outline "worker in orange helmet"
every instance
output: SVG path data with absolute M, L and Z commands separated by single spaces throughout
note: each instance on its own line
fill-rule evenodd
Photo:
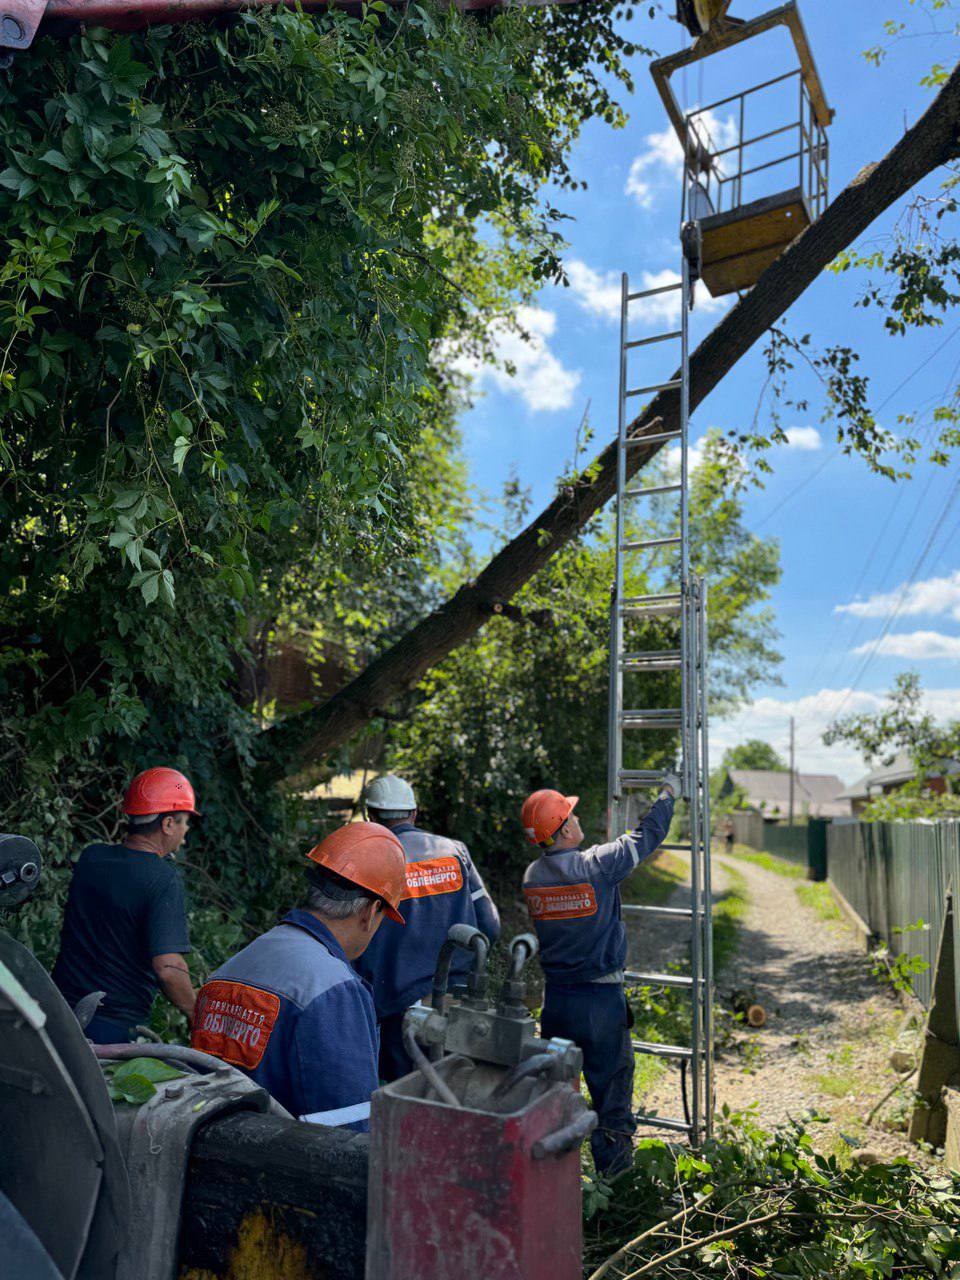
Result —
M 541 856 L 526 869 L 522 888 L 540 946 L 540 958 L 546 981 L 541 1027 L 544 1038 L 560 1037 L 575 1041 L 584 1052 L 583 1072 L 599 1122 L 590 1142 L 598 1173 L 611 1177 L 629 1167 L 632 1159 L 632 1137 L 636 1127 L 632 1105 L 634 1056 L 629 1029 L 631 1017 L 624 993 L 626 934 L 621 918 L 620 883 L 660 846 L 669 828 L 681 782 L 675 775 L 666 775 L 659 796 L 636 830 L 613 841 L 582 850 L 583 832 L 575 811 L 579 798 L 551 790 L 535 791 L 523 804 L 521 820 L 529 841 L 542 849 Z
M 93 844 L 84 849 L 75 865 L 63 922 L 59 953 L 52 976 L 71 1006 L 92 992 L 104 992 L 100 1007 L 85 1029 L 93 1043 L 127 1043 L 133 1039 L 135 1026 L 146 1021 L 158 986 L 188 1020 L 192 1019 L 196 997 L 184 956 L 191 950 L 182 885 L 172 859 L 186 839 L 190 817 L 197 814 L 195 792 L 187 777 L 175 769 L 157 766 L 135 776 L 122 800 L 127 828 L 120 844 Z
M 218 970 L 199 992 L 192 1045 L 235 1065 L 268 1090 L 281 1105 L 302 1121 L 363 1132 L 369 1128 L 370 1097 L 378 1086 L 379 1035 L 372 990 L 350 964 L 362 954 L 386 918 L 390 929 L 405 924 L 398 907 L 406 888 L 404 847 L 389 829 L 374 822 L 357 822 L 338 829 L 309 852 L 305 906 L 289 911 L 282 922 L 252 942 Z

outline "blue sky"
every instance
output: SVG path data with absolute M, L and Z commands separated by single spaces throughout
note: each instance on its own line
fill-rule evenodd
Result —
M 804 378 L 795 389 L 811 399 L 808 412 L 783 418 L 791 443 L 772 452 L 773 476 L 746 498 L 747 527 L 780 540 L 783 577 L 773 601 L 781 634 L 782 684 L 758 689 L 752 706 L 731 721 L 712 724 L 715 754 L 746 736 L 761 736 L 785 748 L 790 714 L 796 715 L 799 769 L 835 773 L 850 782 L 863 771 L 860 757 L 845 748 L 824 748 L 819 737 L 835 711 L 875 709 L 898 670 L 919 669 L 935 714 L 960 716 L 960 494 L 950 507 L 959 469 L 919 465 L 912 480 L 897 485 L 870 474 L 862 459 L 844 457 L 820 417 L 822 402 L 813 379 Z M 628 270 L 633 288 L 667 279 L 677 269 L 680 178 L 666 118 L 645 64 L 637 60 L 637 92 L 626 104 L 631 117 L 625 130 L 586 127 L 572 164 L 589 189 L 555 197 L 572 221 L 566 224 L 569 289 L 547 288 L 523 317 L 532 345 L 505 335 L 501 349 L 517 364 L 517 376 L 486 370 L 477 378 L 478 399 L 462 422 L 473 483 L 494 498 L 512 472 L 531 489 L 537 509 L 551 498 L 554 480 L 571 458 L 577 428 L 588 401 L 597 448 L 615 435 L 619 272 Z M 929 103 L 932 93 L 917 83 L 935 61 L 952 65 L 958 53 L 954 38 L 922 34 L 897 43 L 879 70 L 862 58 L 863 49 L 883 41 L 882 20 L 901 17 L 922 33 L 924 17 L 905 0 L 805 0 L 803 14 L 829 99 L 838 113 L 831 132 L 831 194 L 835 196 L 866 163 L 880 159 Z M 824 275 L 788 314 L 789 329 L 823 344 L 848 344 L 860 353 L 882 424 L 895 431 L 897 414 L 932 408 L 948 399 L 960 369 L 960 315 L 939 328 L 898 340 L 884 334 L 877 312 L 855 307 L 864 279 L 852 272 Z M 789 69 L 788 44 L 770 36 L 740 50 L 733 66 L 690 70 L 676 86 L 689 109 L 723 97 L 742 75 L 742 88 Z M 694 442 L 710 429 L 749 427 L 766 374 L 759 344 L 697 411 L 691 433 Z M 636 19 L 634 37 L 665 54 L 679 48 L 685 33 L 664 17 Z M 704 296 L 694 318 L 694 341 L 716 323 L 727 304 Z M 860 248 L 888 234 L 904 211 L 900 206 L 874 224 Z M 770 7 L 770 0 L 734 0 L 733 13 L 750 18 Z M 667 315 L 643 317 L 640 332 L 660 331 Z

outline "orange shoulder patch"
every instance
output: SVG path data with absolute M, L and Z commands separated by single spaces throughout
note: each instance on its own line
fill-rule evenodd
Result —
M 213 980 L 202 987 L 197 1000 L 192 1041 L 193 1047 L 248 1070 L 255 1068 L 262 1059 L 279 1012 L 280 1000 L 277 995 L 235 981 Z
M 595 890 L 589 883 L 581 884 L 524 888 L 528 911 L 533 920 L 549 921 L 591 917 L 597 913 L 597 902 Z
M 408 862 L 406 866 L 406 888 L 401 900 L 405 900 L 455 892 L 463 886 L 463 873 L 461 861 L 455 856 L 443 856 L 414 862 Z

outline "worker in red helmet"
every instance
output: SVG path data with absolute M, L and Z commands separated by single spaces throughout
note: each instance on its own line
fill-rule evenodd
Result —
M 308 853 L 306 902 L 224 964 L 199 991 L 192 1046 L 235 1065 L 268 1090 L 290 1113 L 305 1122 L 360 1131 L 369 1129 L 370 1099 L 378 1084 L 379 1035 L 372 991 L 350 963 L 360 957 L 386 918 L 391 929 L 405 924 L 398 907 L 406 888 L 404 848 L 392 831 L 377 823 L 359 821 L 336 830 Z
M 91 992 L 104 992 L 102 1003 L 85 1032 L 94 1043 L 128 1043 L 134 1038 L 136 1026 L 147 1021 L 157 988 L 191 1021 L 196 997 L 185 958 L 190 946 L 182 885 L 172 859 L 186 839 L 190 817 L 197 814 L 195 794 L 190 781 L 176 769 L 162 767 L 148 769 L 133 779 L 122 802 L 127 828 L 120 844 L 93 844 L 84 849 L 74 867 L 61 934 L 60 950 L 52 976 L 71 1006 Z
M 632 1161 L 634 1056 L 629 1029 L 631 1018 L 624 992 L 626 933 L 621 918 L 620 883 L 660 846 L 669 828 L 681 782 L 675 775 L 666 775 L 659 796 L 636 830 L 613 841 L 582 850 L 583 832 L 575 811 L 579 798 L 551 790 L 535 791 L 522 806 L 521 820 L 529 841 L 542 849 L 541 856 L 526 869 L 522 888 L 540 946 L 540 959 L 546 981 L 541 1024 L 543 1037 L 571 1039 L 583 1050 L 583 1073 L 600 1123 L 590 1139 L 596 1170 L 609 1178 L 626 1169 Z

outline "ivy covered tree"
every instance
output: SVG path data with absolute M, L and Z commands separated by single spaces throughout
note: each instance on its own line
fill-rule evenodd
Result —
M 476 18 L 439 6 L 391 8 L 375 0 L 358 16 L 277 9 L 128 35 L 93 30 L 39 39 L 0 81 L 0 224 L 6 249 L 0 279 L 0 803 L 4 824 L 38 837 L 56 864 L 85 839 L 116 830 L 115 798 L 133 770 L 162 761 L 187 769 L 204 798 L 205 824 L 197 839 L 197 873 L 222 910 L 257 925 L 284 892 L 282 868 L 294 858 L 289 799 L 255 780 L 263 724 L 246 703 L 244 674 L 260 638 L 307 615 L 330 617 L 362 647 L 420 614 L 465 502 L 447 363 L 460 347 L 485 353 L 487 328 L 559 271 L 557 214 L 542 198 L 544 183 L 573 183 L 566 158 L 575 133 L 592 114 L 619 123 L 611 86 L 628 79 L 622 59 L 633 50 L 613 31 L 613 5 Z M 35 941 L 48 957 L 61 882 L 55 876 Z

